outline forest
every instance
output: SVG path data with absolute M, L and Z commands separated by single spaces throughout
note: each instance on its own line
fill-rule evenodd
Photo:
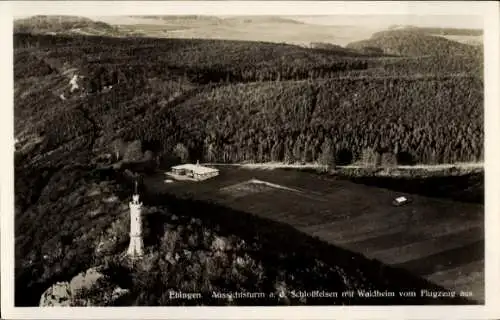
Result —
M 440 56 L 412 57 L 374 57 L 361 54 L 350 56 L 330 50 L 304 48 L 281 44 L 205 40 L 111 39 L 107 43 L 101 37 L 55 37 L 18 34 L 15 41 L 22 49 L 37 42 L 36 51 L 23 49 L 16 55 L 16 77 L 20 77 L 19 85 L 32 79 L 29 72 L 19 71 L 27 65 L 33 66 L 48 81 L 54 81 L 49 90 L 63 86 L 57 71 L 70 65 L 81 68 L 83 76 L 83 91 L 88 98 L 68 100 L 57 113 L 37 108 L 40 92 L 35 91 L 17 102 L 16 113 L 30 116 L 42 112 L 35 128 L 47 134 L 46 144 L 52 148 L 75 137 L 83 137 L 97 125 L 105 140 L 122 139 L 129 141 L 138 140 L 158 154 L 169 154 L 178 143 L 188 149 L 191 160 L 231 162 L 258 161 L 310 162 L 319 160 L 326 149 L 340 165 L 371 158 L 370 162 L 390 164 L 443 163 L 481 161 L 483 155 L 482 60 L 476 55 L 459 55 L 445 59 Z M 50 100 L 57 100 L 52 93 L 42 92 Z M 145 54 L 150 57 L 146 63 L 138 58 Z M 92 117 L 94 124 L 90 124 L 88 116 Z
M 145 115 L 144 121 L 122 131 L 127 139 L 135 139 L 168 141 L 168 137 L 156 134 L 162 130 L 177 142 L 182 143 L 195 154 L 210 162 L 272 161 L 297 162 L 317 162 L 325 152 L 334 152 L 339 164 L 349 164 L 374 151 L 389 163 L 395 158 L 399 164 L 426 163 L 430 164 L 481 161 L 483 150 L 481 83 L 475 78 L 465 77 L 451 77 L 439 79 L 345 79 L 320 82 L 291 82 L 225 86 L 199 94 L 174 108 L 152 115 Z M 166 118 L 173 123 L 166 128 L 162 128 Z
M 22 305 L 34 305 L 48 285 L 76 274 L 93 263 L 93 248 L 120 213 L 119 207 L 88 196 L 89 189 L 101 184 L 102 197 L 110 197 L 113 190 L 105 180 L 114 180 L 98 170 L 100 158 L 111 159 L 115 153 L 126 159 L 169 159 L 176 156 L 179 161 L 222 162 L 317 162 L 330 166 L 357 164 L 376 167 L 403 164 L 429 164 L 483 161 L 483 57 L 475 51 L 463 51 L 459 54 L 415 56 L 389 55 L 379 48 L 366 51 L 325 46 L 314 49 L 275 43 L 192 39 L 120 38 L 34 35 L 19 33 L 14 35 L 14 95 L 15 135 L 19 142 L 15 151 L 16 253 L 16 298 Z M 153 293 L 146 292 L 134 299 L 138 303 L 162 303 Z M 70 92 L 68 82 L 73 74 L 80 76 L 78 91 Z M 144 285 L 151 291 L 161 275 L 154 273 Z M 307 260 L 313 267 L 315 260 Z
M 169 102 L 167 97 L 157 97 L 152 87 L 139 98 L 135 95 L 131 101 L 122 102 L 132 93 L 127 87 L 115 86 L 113 92 L 100 93 L 84 101 L 74 101 L 74 105 L 55 114 L 45 114 L 34 128 L 40 132 L 46 132 L 45 144 L 51 149 L 78 137 L 89 138 L 88 133 L 95 132 L 94 125 L 109 144 L 114 138 L 129 141 L 140 140 L 146 148 L 160 155 L 168 155 L 178 143 L 187 148 L 190 161 L 227 162 L 256 161 L 313 162 L 324 158 L 324 153 L 330 153 L 340 166 L 362 160 L 389 165 L 395 162 L 401 164 L 424 163 L 428 164 L 482 161 L 483 153 L 483 135 L 482 84 L 477 78 L 464 76 L 430 78 L 340 79 L 322 81 L 265 82 L 246 85 L 213 86 L 202 89 L 184 89 L 179 96 Z M 95 120 L 94 124 L 87 118 L 85 111 Z M 52 129 L 53 122 L 60 124 Z

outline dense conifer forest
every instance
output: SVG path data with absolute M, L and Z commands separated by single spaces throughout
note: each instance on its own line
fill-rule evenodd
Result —
M 309 162 L 318 160 L 325 148 L 333 151 L 341 164 L 348 164 L 363 158 L 363 154 L 375 153 L 373 157 L 394 158 L 401 164 L 481 161 L 483 152 L 482 63 L 475 53 L 464 54 L 463 49 L 456 56 L 404 57 L 375 57 L 359 53 L 346 56 L 345 51 L 302 48 L 283 44 L 196 40 L 118 39 L 37 36 L 17 35 L 15 40 L 20 52 L 16 56 L 16 78 L 21 77 L 18 86 L 35 84 L 43 87 L 38 91 L 32 90 L 19 101 L 16 113 L 38 114 L 42 120 L 37 127 L 38 132 L 48 132 L 47 142 L 51 148 L 91 130 L 97 125 L 105 138 L 120 138 L 127 141 L 140 140 L 159 154 L 170 153 L 179 142 L 187 148 L 191 159 L 222 162 L 261 161 Z M 65 84 L 59 73 L 70 66 L 82 70 L 85 99 L 73 99 L 62 103 L 53 92 Z M 40 94 L 53 101 L 58 109 L 38 110 Z M 44 78 L 43 84 L 30 77 L 34 71 Z M 57 128 L 43 128 L 58 122 Z M 86 113 L 94 120 L 94 125 L 86 117 Z M 34 44 L 36 49 L 25 49 Z

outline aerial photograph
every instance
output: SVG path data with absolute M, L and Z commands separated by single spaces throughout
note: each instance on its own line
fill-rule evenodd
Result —
M 14 224 L 15 246 L 14 302 L 16 307 L 89 306 L 265 306 L 484 305 L 485 236 L 484 183 L 484 86 L 483 21 L 481 16 L 343 15 L 308 16 L 274 15 L 157 15 L 83 16 L 75 15 L 36 15 L 15 17 L 13 24 L 14 118 Z

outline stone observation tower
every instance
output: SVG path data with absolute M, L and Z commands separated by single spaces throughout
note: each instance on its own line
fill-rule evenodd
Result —
M 129 257 L 133 258 L 139 258 L 143 256 L 143 250 L 142 227 L 142 219 L 141 214 L 142 208 L 142 204 L 139 200 L 139 195 L 137 189 L 137 180 L 135 183 L 135 191 L 132 197 L 132 201 L 129 203 L 130 213 L 130 242 L 127 253 Z

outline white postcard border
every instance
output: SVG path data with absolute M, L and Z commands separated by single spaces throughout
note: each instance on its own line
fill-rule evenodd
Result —
M 0 78 L 1 76 L 2 123 L 0 127 L 3 151 L 0 192 L 1 218 L 1 303 L 2 318 L 13 319 L 60 319 L 64 318 L 85 319 L 150 319 L 180 318 L 217 319 L 247 318 L 252 319 L 302 319 L 306 318 L 329 319 L 333 317 L 353 318 L 384 318 L 391 317 L 408 319 L 413 318 L 467 318 L 482 319 L 499 317 L 500 285 L 499 247 L 500 243 L 500 149 L 499 48 L 499 5 L 494 1 L 484 2 L 461 1 L 411 2 L 379 1 L 375 2 L 279 1 L 147 1 L 141 2 L 119 1 L 20 1 L 16 2 L 4 2 L 0 4 L 0 18 L 2 41 Z M 429 306 L 407 307 L 363 307 L 359 306 L 339 307 L 168 307 L 74 308 L 14 308 L 14 197 L 13 154 L 14 150 L 13 135 L 13 90 L 12 17 L 20 15 L 51 14 L 62 15 L 89 15 L 102 16 L 104 11 L 106 15 L 187 14 L 212 15 L 326 15 L 353 14 L 405 14 L 480 15 L 484 17 L 485 79 L 485 184 L 486 235 L 485 264 L 486 302 L 484 306 L 443 307 Z

